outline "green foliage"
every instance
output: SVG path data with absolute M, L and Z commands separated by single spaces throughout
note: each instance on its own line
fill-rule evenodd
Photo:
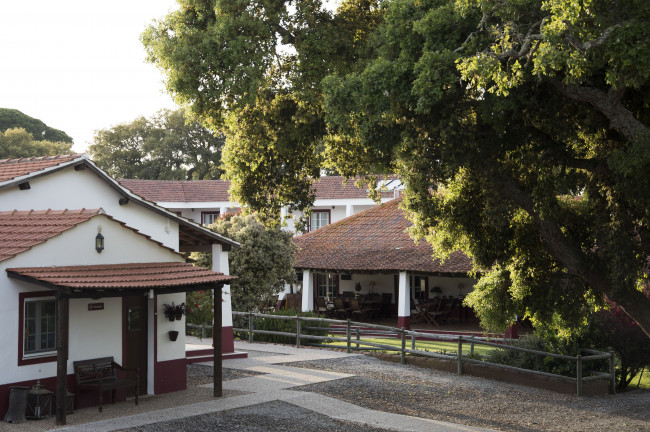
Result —
M 63 131 L 49 127 L 42 121 L 29 116 L 15 109 L 0 108 L 0 132 L 4 132 L 10 129 L 23 129 L 34 137 L 39 141 L 46 141 L 54 143 L 65 143 L 70 145 L 69 148 L 73 143 L 73 139 Z M 39 156 L 46 155 L 46 153 L 40 154 L 33 154 L 29 156 Z M 65 153 L 56 153 L 60 155 Z
M 470 299 L 487 325 L 500 328 L 513 321 L 515 313 L 538 324 L 551 319 L 577 329 L 607 297 L 614 301 L 650 335 L 650 301 L 638 290 L 650 251 L 650 79 L 650 3 L 626 0 L 389 0 L 380 4 L 358 0 L 348 0 L 333 14 L 316 1 L 243 3 L 236 0 L 188 1 L 177 12 L 151 26 L 142 37 L 151 60 L 166 73 L 168 90 L 206 122 L 229 127 L 226 166 L 237 199 L 271 216 L 288 201 L 303 209 L 311 204 L 308 183 L 324 167 L 350 177 L 375 172 L 397 172 L 407 187 L 403 206 L 413 223 L 412 236 L 429 240 L 440 258 L 460 248 L 475 260 L 480 292 Z
M 179 10 L 153 23 L 142 35 L 142 41 L 148 54 L 148 59 L 164 72 L 167 88 L 178 103 L 188 106 L 197 117 L 215 129 L 225 130 L 228 137 L 224 151 L 224 164 L 227 178 L 231 180 L 231 197 L 259 214 L 267 224 L 276 221 L 281 205 L 305 208 L 314 201 L 309 188 L 312 180 L 319 177 L 326 130 L 322 106 L 323 98 L 320 82 L 328 73 L 348 71 L 368 55 L 367 40 L 381 19 L 381 11 L 376 0 L 345 0 L 335 13 L 328 11 L 319 0 L 301 0 L 293 2 L 262 0 L 253 3 L 236 0 L 183 0 Z
M 21 128 L 12 128 L 4 131 L 0 131 L 0 159 L 61 155 L 62 154 L 68 154 L 72 153 L 71 144 L 64 142 L 54 142 L 45 140 L 39 141 L 34 140 L 32 134 Z
M 162 110 L 149 119 L 140 117 L 130 123 L 117 125 L 109 129 L 100 130 L 96 132 L 94 143 L 90 146 L 89 151 L 94 161 L 114 178 L 124 178 L 166 180 L 191 180 L 218 179 L 221 175 L 221 152 L 224 142 L 223 135 L 213 132 L 187 117 L 183 110 L 176 111 Z
M 607 309 L 599 310 L 595 315 L 594 323 L 595 339 L 599 345 L 615 351 L 617 358 L 617 379 L 618 389 L 625 391 L 636 376 L 643 371 L 645 367 L 650 366 L 650 346 L 647 342 L 646 336 L 636 323 L 632 320 L 618 307 L 612 305 Z
M 490 362 L 512 366 L 520 368 L 550 373 L 576 378 L 576 362 L 574 361 L 559 359 L 537 354 L 506 349 L 495 349 L 487 354 L 485 360 Z M 517 340 L 512 341 L 512 345 L 516 347 L 570 356 L 576 356 L 581 353 L 576 341 L 569 342 L 565 341 L 560 342 L 557 338 L 551 341 L 545 339 L 538 336 L 530 335 Z M 583 362 L 583 376 L 588 376 L 596 371 L 603 372 L 608 372 L 607 362 L 601 361 L 596 362 Z
M 279 332 L 296 333 L 297 329 L 297 325 L 296 320 L 290 320 L 254 317 L 254 330 L 272 331 Z M 320 322 L 308 321 L 303 321 L 301 324 L 301 334 L 307 335 L 326 336 L 329 331 L 329 324 Z M 275 335 L 255 334 L 253 339 L 258 342 L 266 342 L 286 344 L 296 344 L 296 337 Z M 315 317 L 316 315 L 312 312 L 304 312 L 288 310 L 278 311 L 268 312 L 267 314 L 279 316 L 290 316 Z M 235 336 L 243 339 L 248 339 L 248 333 L 246 332 Z M 319 343 L 309 340 L 302 340 L 300 344 Z M 243 328 L 248 328 L 248 319 L 242 325 Z M 241 319 L 247 317 L 237 317 Z M 318 329 L 311 329 L 309 327 Z
M 213 290 L 200 290 L 198 291 L 188 292 L 186 296 L 186 304 L 185 308 L 186 316 L 186 322 L 191 324 L 200 325 L 212 325 L 214 316 L 214 309 Z
M 240 243 L 241 247 L 233 248 L 229 254 L 229 273 L 238 277 L 230 286 L 232 308 L 236 311 L 264 311 L 275 303 L 278 293 L 284 289 L 284 284 L 295 282 L 294 257 L 294 244 L 291 238 L 291 233 L 275 228 L 268 228 L 263 225 L 252 215 L 243 216 L 239 215 L 230 215 L 219 220 L 209 228 Z M 199 253 L 192 255 L 202 267 L 209 267 L 211 262 L 211 254 Z

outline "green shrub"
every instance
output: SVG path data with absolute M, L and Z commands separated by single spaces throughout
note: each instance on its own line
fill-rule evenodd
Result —
M 576 362 L 537 354 L 506 349 L 495 349 L 487 354 L 485 360 L 491 362 L 526 369 L 550 373 L 570 377 L 576 377 Z M 512 346 L 570 356 L 576 356 L 581 352 L 577 340 L 568 341 L 555 338 L 543 337 L 539 335 L 531 335 L 513 341 Z M 583 376 L 587 376 L 596 371 L 607 372 L 607 361 L 590 361 L 583 363 Z
M 274 331 L 279 332 L 296 333 L 296 320 L 288 320 L 269 318 L 254 317 L 253 322 L 254 330 Z M 329 331 L 329 324 L 320 322 L 309 321 L 301 323 L 301 334 L 322 336 L 326 336 Z M 259 342 L 268 342 L 286 344 L 296 344 L 296 336 L 287 336 L 260 334 L 254 334 L 254 341 Z M 315 317 L 316 315 L 312 312 L 303 312 L 292 310 L 284 310 L 267 313 L 270 315 L 283 316 L 290 316 L 294 317 L 300 315 L 303 317 Z M 237 316 L 233 318 L 234 327 L 243 328 L 248 328 L 248 316 Z M 235 337 L 248 341 L 248 332 L 236 332 Z M 302 340 L 301 344 L 317 343 L 317 341 L 309 340 Z M 308 327 L 319 329 L 308 329 Z

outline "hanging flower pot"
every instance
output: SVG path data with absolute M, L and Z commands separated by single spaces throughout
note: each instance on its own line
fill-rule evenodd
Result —
M 170 340 L 172 341 L 176 341 L 178 337 L 179 333 L 178 331 L 173 330 L 168 332 Z
M 185 314 L 185 303 L 182 303 L 176 306 L 173 301 L 171 304 L 163 304 L 164 311 L 164 315 L 171 321 L 177 320 L 181 320 L 183 315 Z

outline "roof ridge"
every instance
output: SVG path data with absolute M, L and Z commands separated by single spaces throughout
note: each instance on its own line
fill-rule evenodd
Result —
M 53 160 L 68 158 L 74 158 L 83 156 L 83 153 L 70 153 L 66 154 L 43 156 L 37 156 L 18 158 L 12 158 L 0 159 L 0 163 L 18 163 L 38 161 Z

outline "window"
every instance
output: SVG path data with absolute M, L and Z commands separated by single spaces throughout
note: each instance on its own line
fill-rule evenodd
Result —
M 330 214 L 329 210 L 313 210 L 310 216 L 310 222 L 309 231 L 313 231 L 323 227 L 329 224 Z
M 23 327 L 24 331 L 23 338 L 23 350 L 24 354 L 38 354 L 48 352 L 56 351 L 56 302 L 53 298 L 47 300 L 26 300 L 24 303 L 24 320 Z
M 427 286 L 427 277 L 411 276 L 411 285 L 413 289 L 413 298 L 421 301 L 425 301 L 428 299 Z
M 214 222 L 219 218 L 219 214 L 221 214 L 217 211 L 215 212 L 202 212 L 202 219 L 201 223 L 206 226 L 216 223 Z
M 321 297 L 332 298 L 338 295 L 338 275 L 318 273 L 315 274 L 316 278 L 316 296 Z

